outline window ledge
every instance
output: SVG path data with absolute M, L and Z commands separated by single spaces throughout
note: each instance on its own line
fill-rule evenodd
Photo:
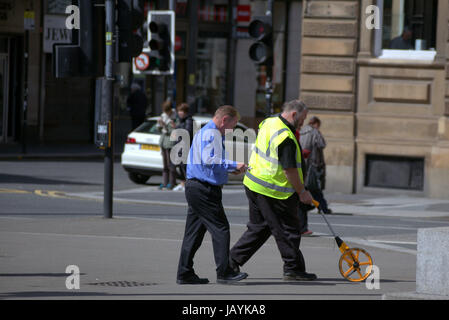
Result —
M 375 57 L 366 55 L 360 55 L 357 60 L 358 65 L 372 65 L 374 66 L 379 65 L 384 66 L 386 65 L 400 67 L 411 67 L 434 68 L 439 69 L 445 67 L 445 61 L 441 61 L 436 58 L 437 51 L 423 50 L 398 50 L 384 49 L 379 57 Z
M 428 62 L 433 62 L 436 55 L 436 51 L 424 50 L 400 50 L 384 49 L 378 59 L 399 60 L 410 60 Z

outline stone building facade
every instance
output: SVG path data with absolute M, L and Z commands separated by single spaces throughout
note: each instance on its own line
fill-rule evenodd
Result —
M 434 48 L 422 51 L 381 50 L 379 40 L 386 25 L 381 15 L 385 12 L 384 1 L 369 0 L 353 1 L 309 1 L 303 2 L 300 96 L 311 109 L 311 113 L 319 116 L 322 120 L 322 131 L 329 143 L 325 151 L 327 163 L 327 190 L 347 193 L 365 191 L 449 198 L 449 0 L 435 0 L 435 31 Z M 368 9 L 373 4 L 379 9 L 381 25 L 376 29 L 367 27 L 375 12 Z

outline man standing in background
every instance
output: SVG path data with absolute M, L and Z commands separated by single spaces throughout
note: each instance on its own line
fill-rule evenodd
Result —
M 141 89 L 140 85 L 134 82 L 131 86 L 131 92 L 127 99 L 127 109 L 130 113 L 132 121 L 132 130 L 139 126 L 140 124 L 144 122 L 146 113 L 147 103 L 147 98 L 145 94 Z

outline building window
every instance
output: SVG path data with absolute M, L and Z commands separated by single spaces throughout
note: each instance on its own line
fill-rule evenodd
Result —
M 227 38 L 221 37 L 217 34 L 209 34 L 204 32 L 200 32 L 198 40 L 197 55 L 197 63 L 196 76 L 197 82 L 196 86 L 197 112 L 202 113 L 208 113 L 213 114 L 219 106 L 226 104 L 226 95 L 227 85 L 226 81 L 227 71 Z
M 374 155 L 367 155 L 366 157 L 365 186 L 370 187 L 390 188 L 414 190 L 423 190 L 424 180 L 424 158 L 390 156 Z
M 382 25 L 381 29 L 376 30 L 376 34 L 375 55 L 381 58 L 400 59 L 433 60 L 435 56 L 437 15 L 438 0 L 378 0 L 377 4 L 381 11 L 382 17 L 381 21 Z

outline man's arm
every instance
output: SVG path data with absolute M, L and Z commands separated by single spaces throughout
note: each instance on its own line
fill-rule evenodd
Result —
M 301 202 L 305 203 L 306 204 L 312 204 L 312 199 L 313 199 L 309 192 L 306 190 L 303 184 L 300 180 L 297 168 L 288 168 L 283 170 L 288 180 L 298 194 L 300 198 Z

